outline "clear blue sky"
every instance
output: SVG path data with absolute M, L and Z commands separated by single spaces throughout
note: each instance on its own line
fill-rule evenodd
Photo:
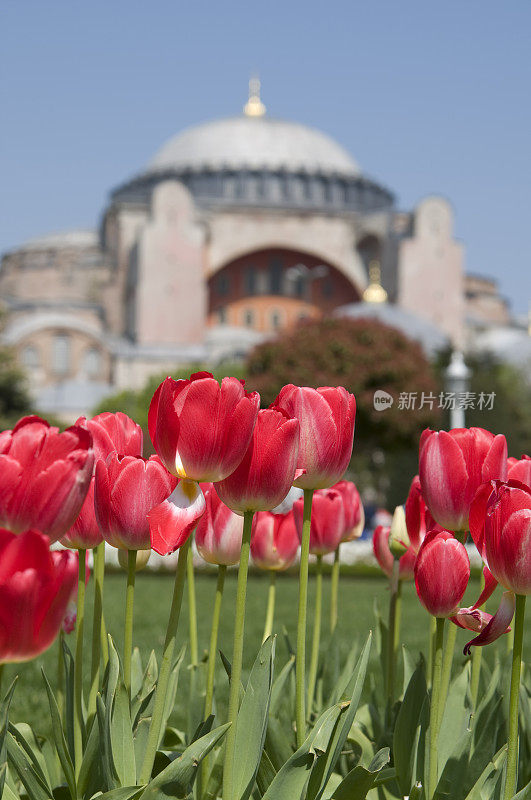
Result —
M 47 231 L 97 224 L 109 189 L 141 168 L 163 141 L 187 125 L 239 112 L 245 100 L 249 74 L 256 70 L 262 79 L 262 96 L 271 114 L 319 127 L 348 147 L 366 173 L 380 180 L 397 194 L 399 207 L 409 208 L 426 193 L 442 193 L 452 201 L 457 214 L 457 234 L 466 244 L 466 270 L 494 276 L 519 313 L 526 313 L 531 296 L 530 212 L 531 176 L 531 2 L 482 0 L 329 2 L 176 2 L 172 0 L 92 0 L 85 2 L 3 0 L 1 10 L 0 251 Z

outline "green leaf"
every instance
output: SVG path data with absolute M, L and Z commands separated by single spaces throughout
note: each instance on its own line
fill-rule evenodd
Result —
M 264 748 L 261 758 L 256 778 L 256 782 L 261 795 L 265 793 L 267 789 L 274 779 L 276 771 L 265 749 Z
M 513 800 L 531 800 L 531 781 L 511 799 Z
M 496 754 L 493 759 L 489 762 L 472 788 L 466 796 L 465 800 L 492 800 L 495 784 L 503 769 L 506 757 L 506 744 Z
M 242 800 L 246 800 L 251 794 L 262 754 L 267 727 L 273 678 L 273 666 L 275 646 L 275 637 L 269 637 L 262 645 L 252 668 L 236 722 L 235 752 L 236 756 L 233 773 L 233 783 L 235 796 Z
M 335 705 L 325 710 L 303 744 L 284 764 L 277 773 L 273 781 L 261 800 L 294 800 L 300 797 L 316 758 L 314 743 L 315 739 L 319 736 L 323 729 L 333 729 L 345 708 L 339 705 Z
M 51 800 L 52 796 L 51 788 L 47 786 L 42 778 L 35 770 L 30 760 L 24 751 L 22 747 L 18 744 L 13 735 L 9 732 L 6 737 L 8 758 L 10 763 L 16 772 L 28 795 L 31 800 Z
M 199 764 L 202 760 L 224 736 L 229 726 L 228 723 L 217 728 L 193 743 L 187 748 L 180 757 L 171 763 L 148 784 L 141 796 L 142 800 L 164 800 L 164 798 L 187 798 Z
M 451 683 L 446 702 L 438 739 L 438 757 L 439 775 L 442 772 L 447 761 L 451 756 L 455 757 L 455 748 L 468 727 L 471 714 L 471 706 L 469 693 L 470 675 L 470 662 L 467 661 L 463 669 Z
M 389 748 L 384 748 L 376 754 L 368 769 L 358 765 L 350 771 L 332 795 L 332 800 L 364 800 L 368 792 L 374 787 L 376 778 L 378 774 L 389 761 L 390 757 L 390 753 Z
M 136 769 L 135 754 L 128 695 L 122 680 L 120 680 L 115 693 L 110 726 L 110 733 L 113 763 L 121 786 L 127 786 L 136 776 Z
M 489 704 L 490 714 L 485 720 L 481 732 L 473 731 L 473 737 L 472 748 L 464 783 L 465 794 L 473 787 L 480 776 L 485 766 L 494 755 L 493 750 L 495 749 L 500 726 L 504 724 L 503 710 L 502 707 L 503 698 L 500 694 L 495 703 Z M 477 741 L 473 741 L 477 735 Z
M 359 650 L 358 642 L 355 640 L 352 645 L 346 660 L 345 664 L 337 682 L 332 691 L 328 701 L 328 706 L 335 705 L 344 699 L 347 687 L 354 670 Z
M 35 736 L 30 726 L 25 723 L 19 723 L 17 724 L 9 724 L 8 729 L 16 741 L 28 758 L 35 772 L 41 780 L 47 791 L 51 791 L 46 766 Z
M 131 660 L 131 697 L 134 698 L 141 692 L 143 683 L 143 672 L 141 655 L 138 647 L 134 647 Z
M 8 718 L 9 710 L 18 677 L 18 675 L 10 686 L 0 706 L 0 797 L 2 799 L 7 770 L 7 750 L 6 739 L 8 727 Z
M 179 674 L 186 650 L 186 645 L 183 645 L 172 668 L 168 683 L 168 687 L 166 695 L 163 719 L 163 723 L 161 726 L 161 732 L 159 740 L 159 746 L 161 744 L 168 721 L 168 720 L 175 705 L 175 701 L 178 685 Z
M 403 669 L 403 683 L 402 696 L 404 696 L 412 676 L 417 666 L 413 657 L 407 646 L 403 644 L 402 647 Z M 424 662 L 421 656 L 421 663 L 425 663 Z
M 60 714 L 56 700 L 50 685 L 45 674 L 44 669 L 42 669 L 42 676 L 44 681 L 49 703 L 53 735 L 56 748 L 60 763 L 68 785 L 72 799 L 73 800 L 77 797 L 76 782 L 74 768 L 67 746 Z
M 428 695 L 424 670 L 424 666 L 421 662 L 412 674 L 397 716 L 393 738 L 393 759 L 400 788 L 403 795 L 408 794 L 412 784 L 412 777 L 413 763 L 411 757 L 413 749 L 418 741 L 418 725 L 423 705 Z
M 110 718 L 103 700 L 99 694 L 96 696 L 97 710 L 97 717 L 99 729 L 99 737 L 101 748 L 101 761 L 100 759 L 103 781 L 103 785 L 106 791 L 116 788 L 116 782 L 112 758 L 112 750 L 110 730 Z M 111 657 L 109 649 L 109 659 Z M 110 665 L 110 660 L 109 661 L 108 666 Z
M 104 793 L 97 796 L 97 800 L 134 800 L 141 795 L 145 787 L 133 786 L 127 786 L 125 787 L 120 787 Z
M 291 656 L 275 680 L 272 687 L 269 712 L 270 716 L 275 717 L 278 715 L 280 706 L 285 697 L 285 689 L 286 683 L 295 665 L 295 658 Z
M 100 745 L 100 730 L 97 715 L 91 727 L 85 746 L 83 757 L 77 781 L 78 791 L 80 796 L 92 797 L 95 792 L 101 789 L 104 780 L 102 768 L 102 749 Z
M 444 764 L 433 798 L 433 800 L 446 800 L 450 797 L 454 800 L 459 800 L 463 797 L 464 785 L 464 780 L 468 764 L 468 759 L 472 738 L 472 731 L 466 730 L 461 736 L 454 749 Z
M 65 687 L 65 737 L 72 762 L 75 758 L 74 735 L 74 662 L 72 654 L 63 635 L 62 640 L 62 654 L 64 665 Z
M 352 677 L 348 684 L 352 689 L 352 695 L 347 709 L 343 717 L 339 719 L 328 745 L 325 756 L 317 761 L 312 770 L 308 787 L 307 800 L 319 800 L 322 796 L 328 781 L 335 767 L 355 717 L 362 691 L 368 664 L 373 633 L 369 633 L 366 643 L 363 649 Z

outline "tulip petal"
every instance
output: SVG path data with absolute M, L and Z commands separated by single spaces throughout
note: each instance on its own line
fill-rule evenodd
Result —
M 497 612 L 480 634 L 465 645 L 463 652 L 466 656 L 470 654 L 472 646 L 483 646 L 494 641 L 506 632 L 514 614 L 515 608 L 515 593 L 508 591 L 503 593 L 501 602 Z
M 468 608 L 460 608 L 456 613 L 456 615 L 449 618 L 451 622 L 464 629 L 479 633 L 486 627 L 493 618 L 491 614 L 474 607 Z
M 148 515 L 152 548 L 161 555 L 170 554 L 183 545 L 205 511 L 205 499 L 198 483 L 187 480 L 181 480 L 168 499 L 151 510 Z
M 483 570 L 484 579 L 485 583 L 483 591 L 481 592 L 480 596 L 472 608 L 476 609 L 485 604 L 497 587 L 498 583 L 486 565 Z

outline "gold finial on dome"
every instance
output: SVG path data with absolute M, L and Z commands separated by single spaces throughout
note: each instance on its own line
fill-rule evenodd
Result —
M 250 117 L 260 117 L 265 115 L 266 111 L 266 106 L 261 102 L 260 93 L 261 83 L 258 77 L 254 75 L 249 82 L 249 96 L 248 101 L 244 107 L 244 114 Z
M 369 284 L 363 294 L 363 300 L 368 303 L 383 303 L 387 301 L 387 293 L 381 284 L 381 273 L 379 261 L 374 260 L 369 263 Z

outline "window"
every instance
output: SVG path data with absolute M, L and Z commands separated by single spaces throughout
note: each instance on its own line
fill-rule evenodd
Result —
M 271 327 L 273 330 L 277 330 L 281 327 L 282 321 L 282 315 L 280 309 L 273 309 L 270 316 L 271 323 Z
M 230 286 L 230 279 L 228 274 L 224 272 L 219 274 L 217 280 L 217 291 L 219 295 L 224 295 L 228 294 Z
M 322 281 L 322 293 L 323 297 L 329 298 L 333 296 L 334 292 L 334 285 L 331 277 L 325 277 Z
M 28 345 L 22 350 L 21 355 L 21 360 L 23 367 L 29 370 L 36 369 L 40 367 L 40 356 L 38 351 L 36 347 L 32 345 Z
M 257 273 L 255 267 L 251 266 L 246 268 L 244 275 L 244 293 L 247 295 L 255 295 L 257 292 Z
M 246 327 L 253 327 L 254 325 L 254 311 L 251 309 L 246 309 L 244 312 L 243 316 L 244 324 Z
M 52 362 L 52 371 L 58 375 L 66 375 L 70 369 L 70 338 L 65 334 L 57 334 L 53 339 Z
M 86 376 L 92 379 L 99 378 L 102 370 L 102 360 L 100 351 L 96 347 L 91 347 L 85 351 L 83 359 L 83 371 Z
M 217 315 L 218 323 L 222 325 L 227 323 L 227 317 L 226 308 L 224 307 L 220 307 L 217 311 Z
M 282 285 L 283 267 L 282 260 L 278 258 L 272 258 L 269 263 L 269 293 L 273 295 L 278 295 L 282 294 Z

